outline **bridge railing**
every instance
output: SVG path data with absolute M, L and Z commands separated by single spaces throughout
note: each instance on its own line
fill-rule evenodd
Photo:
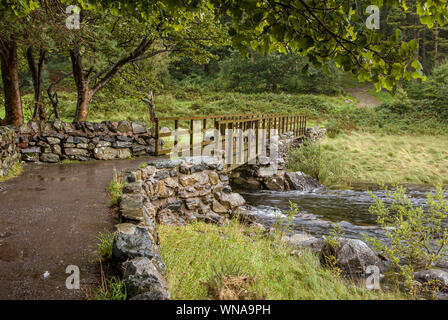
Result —
M 237 135 L 230 136 L 226 133 L 234 131 L 243 132 L 251 131 L 255 133 L 256 145 L 255 156 L 258 154 L 260 134 L 263 134 L 264 139 L 270 140 L 272 131 L 281 134 L 289 132 L 295 137 L 300 137 L 305 135 L 306 125 L 306 117 L 298 114 L 291 115 L 271 114 L 232 114 L 228 115 L 204 116 L 182 117 L 172 117 L 156 118 L 154 122 L 155 127 L 154 130 L 156 142 L 155 152 L 158 156 L 170 154 L 179 155 L 179 153 L 187 151 L 191 154 L 199 150 L 201 154 L 206 146 L 215 142 L 214 136 L 211 139 L 209 133 L 219 131 L 222 145 L 222 150 L 226 150 L 226 145 L 232 142 L 233 147 L 232 156 L 236 156 L 236 140 L 242 138 Z M 239 152 L 244 151 L 244 156 L 246 163 L 250 157 L 249 150 L 249 137 L 245 136 L 243 141 L 244 146 L 243 150 L 238 150 Z M 187 143 L 181 141 L 183 137 L 187 137 Z

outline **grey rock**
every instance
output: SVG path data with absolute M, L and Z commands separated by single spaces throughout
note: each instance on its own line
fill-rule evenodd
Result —
M 130 148 L 132 147 L 132 143 L 130 142 L 121 141 L 117 141 L 112 144 L 112 147 L 117 148 Z
M 125 261 L 137 257 L 145 257 L 151 259 L 155 256 L 155 252 L 153 246 L 153 240 L 149 233 L 148 229 L 140 226 L 136 226 L 133 230 L 129 228 L 131 230 L 119 231 L 117 232 L 114 237 L 112 255 L 113 253 L 113 259 L 117 261 Z
M 118 157 L 118 152 L 116 149 L 109 147 L 98 147 L 93 150 L 93 152 L 94 158 L 100 160 L 110 160 L 114 159 Z
M 124 187 L 123 188 L 123 192 L 124 194 L 128 194 L 139 193 L 142 189 L 142 182 L 140 181 L 132 183 L 126 183 Z
M 414 273 L 414 277 L 418 282 L 423 283 L 433 282 L 433 284 L 438 286 L 442 291 L 448 291 L 448 272 L 445 271 L 440 269 L 431 269 L 427 270 L 424 270 Z
M 60 139 L 52 137 L 47 137 L 47 142 L 51 145 L 55 144 L 59 144 L 60 143 Z
M 291 190 L 310 191 L 322 187 L 322 185 L 316 180 L 310 176 L 301 172 L 286 172 L 285 175 L 286 180 Z
M 141 122 L 132 122 L 132 130 L 134 134 L 139 134 L 146 133 L 147 131 L 145 123 Z
M 179 166 L 183 161 L 179 159 L 172 159 L 174 160 L 168 159 L 161 159 L 159 160 L 154 160 L 147 162 L 149 166 L 150 165 L 154 166 L 158 169 L 160 169 L 173 168 Z
M 43 162 L 53 163 L 57 163 L 61 160 L 60 159 L 59 155 L 52 153 L 42 153 L 40 156 L 40 160 Z
M 34 147 L 30 148 L 26 148 L 21 150 L 22 154 L 33 153 L 39 153 L 41 152 L 40 147 Z
M 311 249 L 311 251 L 315 253 L 320 252 L 325 243 L 322 239 L 319 239 L 310 235 L 306 234 L 295 234 L 293 235 L 288 237 L 288 236 L 283 237 L 282 240 L 291 246 L 298 249 L 302 249 L 306 248 Z
M 88 139 L 84 137 L 76 136 L 70 136 L 66 139 L 66 143 L 77 144 L 86 144 L 88 143 Z
M 367 244 L 360 240 L 356 239 L 340 239 L 338 246 L 333 246 L 327 242 L 324 244 L 320 253 L 320 261 L 323 266 L 336 266 L 342 270 L 343 274 L 349 277 L 361 277 L 365 275 L 366 268 L 370 265 L 375 265 L 382 271 L 385 269 L 382 261 L 374 251 L 367 246 Z
M 128 142 L 132 141 L 134 139 L 131 137 L 119 135 L 117 135 L 116 138 L 117 141 Z
M 65 148 L 64 151 L 66 155 L 71 156 L 82 156 L 86 157 L 89 155 L 89 151 L 85 149 L 71 148 Z
M 118 123 L 117 129 L 119 132 L 126 133 L 131 131 L 132 129 L 131 125 L 129 121 L 123 120 Z
M 267 190 L 282 191 L 284 190 L 285 182 L 284 177 L 279 175 L 274 176 L 265 178 L 264 183 L 264 185 Z
M 244 199 L 240 194 L 236 193 L 232 193 L 220 192 L 218 196 L 219 196 L 219 200 L 222 205 L 229 209 L 234 209 L 245 204 L 246 203 Z
M 158 180 L 162 180 L 168 178 L 170 176 L 170 172 L 167 170 L 158 170 L 160 171 L 156 171 L 154 175 L 154 179 Z

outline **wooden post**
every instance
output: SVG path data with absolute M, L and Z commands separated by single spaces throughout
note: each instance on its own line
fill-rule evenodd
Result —
M 258 131 L 259 127 L 259 120 L 256 120 L 255 123 L 256 140 L 256 155 L 258 158 L 259 148 L 259 129 Z
M 194 120 L 190 120 L 190 156 L 193 156 L 194 140 Z
M 156 141 L 155 152 L 157 156 L 159 155 L 160 143 L 160 139 L 159 135 L 160 127 L 159 119 L 157 118 L 155 118 L 155 135 Z
M 175 132 L 174 137 L 174 146 L 177 146 L 178 144 L 178 138 L 177 131 L 179 127 L 178 125 L 179 121 L 179 120 L 176 119 L 174 122 L 174 128 Z M 175 155 L 178 156 L 178 153 Z
M 206 130 L 207 120 L 205 117 L 203 120 L 202 130 L 201 149 L 201 154 L 202 156 L 204 145 L 205 140 L 206 142 Z

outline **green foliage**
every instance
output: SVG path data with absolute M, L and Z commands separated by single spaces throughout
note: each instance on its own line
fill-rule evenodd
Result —
M 7 175 L 5 176 L 0 176 L 0 182 L 2 182 L 15 177 L 19 175 L 23 172 L 23 167 L 21 163 L 17 163 L 11 167 Z
M 97 300 L 126 300 L 126 289 L 124 284 L 122 280 L 120 280 L 115 277 L 111 277 L 110 279 L 104 280 L 101 286 L 93 291 L 89 297 L 88 295 L 88 299 Z
M 323 237 L 323 241 L 327 243 L 332 247 L 334 248 L 338 248 L 340 246 L 341 240 L 343 236 L 343 232 L 342 227 L 338 224 L 334 224 L 330 227 L 329 231 L 329 235 Z M 324 265 L 331 268 L 335 272 L 340 275 L 342 274 L 342 270 L 337 266 L 337 260 L 336 256 L 332 255 L 327 255 L 329 256 L 324 256 Z
M 386 293 L 382 291 L 369 291 L 351 282 L 346 282 L 330 270 L 323 269 L 320 265 L 318 257 L 307 250 L 300 251 L 300 255 L 291 255 L 293 248 L 282 242 L 277 238 L 266 237 L 264 232 L 255 227 L 247 228 L 234 221 L 224 226 L 201 223 L 193 223 L 181 227 L 164 225 L 160 225 L 159 232 L 161 240 L 161 253 L 167 268 L 167 279 L 172 299 L 191 299 L 196 300 L 211 299 L 206 284 L 216 274 L 225 274 L 229 272 L 240 276 L 253 277 L 255 281 L 250 292 L 257 292 L 259 297 L 267 299 L 307 300 L 312 299 L 400 299 L 404 296 L 395 292 Z M 215 270 L 221 270 L 224 265 L 224 272 Z
M 342 133 L 331 139 L 324 139 L 321 143 L 321 148 L 326 165 L 339 164 L 329 171 L 333 174 L 325 179 L 325 183 L 335 184 L 341 186 L 349 186 L 355 183 L 395 184 L 400 183 L 425 184 L 437 183 L 448 184 L 448 139 L 444 136 L 425 135 L 423 136 L 395 134 L 391 135 L 380 132 L 370 132 L 354 131 L 349 134 Z
M 276 212 L 275 215 L 275 221 L 274 228 L 280 235 L 284 234 L 285 230 L 290 233 L 294 232 L 293 231 L 292 226 L 293 228 L 293 220 L 296 215 L 300 214 L 300 210 L 297 204 L 291 201 L 289 201 L 289 206 L 288 210 L 281 212 Z
M 226 59 L 220 62 L 220 67 L 221 71 L 218 80 L 219 86 L 225 90 L 237 91 L 247 93 L 252 93 L 268 91 L 273 92 L 281 91 L 307 93 L 318 93 L 335 94 L 341 92 L 339 78 L 340 74 L 333 64 L 329 64 L 328 75 L 321 70 L 307 67 L 305 73 L 301 72 L 309 63 L 305 58 L 292 54 L 287 55 L 275 53 L 263 55 L 253 54 L 252 59 L 245 59 L 240 55 L 235 53 Z
M 409 114 L 413 110 L 413 106 L 411 102 L 408 97 L 406 92 L 402 90 L 399 90 L 390 102 L 383 103 L 376 108 L 380 112 L 384 110 L 385 110 L 401 115 L 405 114 Z
M 387 205 L 371 192 L 371 196 L 376 203 L 369 208 L 370 213 L 377 216 L 377 223 L 382 227 L 388 241 L 384 242 L 364 234 L 365 239 L 379 252 L 391 261 L 400 272 L 407 285 L 412 289 L 412 273 L 416 270 L 431 268 L 435 264 L 448 259 L 448 230 L 442 225 L 448 221 L 448 201 L 445 200 L 442 188 L 438 186 L 435 194 L 428 193 L 426 202 L 427 208 L 414 206 L 406 195 L 404 187 L 400 186 L 394 191 L 384 190 L 391 203 Z
M 423 113 L 430 114 L 436 117 L 448 120 L 448 104 L 446 98 L 448 94 L 448 60 L 434 69 L 432 73 L 425 82 L 416 82 L 409 85 L 407 89 L 410 97 L 416 100 L 416 110 Z
M 108 192 L 110 198 L 110 202 L 111 206 L 114 206 L 119 204 L 120 198 L 123 192 L 124 182 L 123 177 L 116 173 L 114 173 L 114 176 L 109 185 L 107 188 L 107 192 Z
M 233 46 L 246 53 L 250 53 L 250 48 L 261 53 L 278 51 L 286 53 L 291 51 L 308 57 L 310 63 L 317 67 L 325 68 L 326 62 L 333 60 L 339 68 L 357 75 L 359 81 L 372 80 L 378 88 L 394 89 L 400 79 L 422 78 L 422 65 L 414 58 L 418 46 L 416 41 L 404 42 L 400 30 L 388 35 L 381 30 L 370 29 L 366 28 L 366 18 L 364 14 L 368 5 L 373 4 L 379 5 L 381 10 L 386 5 L 383 1 L 365 2 L 348 2 L 333 0 L 311 5 L 301 0 L 288 1 L 284 0 L 274 1 L 248 0 L 243 3 L 231 2 L 217 6 L 218 14 L 228 14 L 233 18 L 230 33 Z M 420 0 L 414 9 L 423 24 L 430 26 L 437 20 L 443 23 L 447 20 L 448 13 L 444 2 L 434 1 L 427 4 Z M 404 1 L 387 1 L 387 6 L 407 8 Z
M 100 242 L 97 245 L 96 253 L 100 261 L 106 261 L 112 258 L 113 240 L 114 238 L 112 233 L 106 233 L 104 234 L 100 232 L 96 239 Z
M 217 266 L 213 266 L 211 274 L 209 278 L 205 283 L 208 295 L 211 299 L 218 300 L 260 300 L 261 297 L 258 294 L 256 290 L 256 278 L 242 273 L 241 268 L 237 263 L 233 263 L 224 261 Z
M 330 227 L 329 231 L 329 235 L 324 238 L 324 241 L 334 247 L 338 247 L 343 236 L 343 231 L 341 226 L 339 225 L 341 224 L 334 224 Z
M 320 143 L 314 143 L 310 140 L 305 140 L 298 148 L 290 150 L 288 155 L 287 168 L 290 171 L 294 172 L 299 171 L 307 174 L 316 179 L 322 183 L 334 183 L 341 171 L 342 165 L 338 159 L 327 157 L 323 151 Z
M 300 147 L 290 152 L 289 156 L 288 169 L 291 171 L 300 171 L 305 173 L 318 180 L 319 180 L 321 172 L 323 158 L 322 157 L 321 148 L 319 143 L 315 143 L 310 140 L 305 140 L 300 146 Z

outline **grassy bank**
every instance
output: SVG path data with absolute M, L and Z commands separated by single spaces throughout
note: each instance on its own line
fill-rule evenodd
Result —
M 171 297 L 175 299 L 216 299 L 228 297 L 269 299 L 388 299 L 404 298 L 401 294 L 378 291 L 368 291 L 353 283 L 346 282 L 332 271 L 321 268 L 317 256 L 306 250 L 300 251 L 299 255 L 291 255 L 292 249 L 279 241 L 267 238 L 257 229 L 244 227 L 233 221 L 230 225 L 223 227 L 201 223 L 194 223 L 184 227 L 160 226 L 160 233 L 163 258 L 167 266 L 167 274 Z
M 328 183 L 350 184 L 355 182 L 431 184 L 437 183 L 448 184 L 448 139 L 444 136 L 407 136 L 376 134 L 365 132 L 353 132 L 349 134 L 341 134 L 332 139 L 327 138 L 322 143 L 323 158 L 328 159 L 327 163 L 335 163 L 334 174 Z
M 388 135 L 381 133 L 355 132 L 339 134 L 332 138 L 326 138 L 317 144 L 306 144 L 302 147 L 291 151 L 287 166 L 290 171 L 302 171 L 314 177 L 326 185 L 341 186 L 348 186 L 354 183 L 399 184 L 405 183 L 412 184 L 448 184 L 448 139 L 444 136 L 426 136 Z

